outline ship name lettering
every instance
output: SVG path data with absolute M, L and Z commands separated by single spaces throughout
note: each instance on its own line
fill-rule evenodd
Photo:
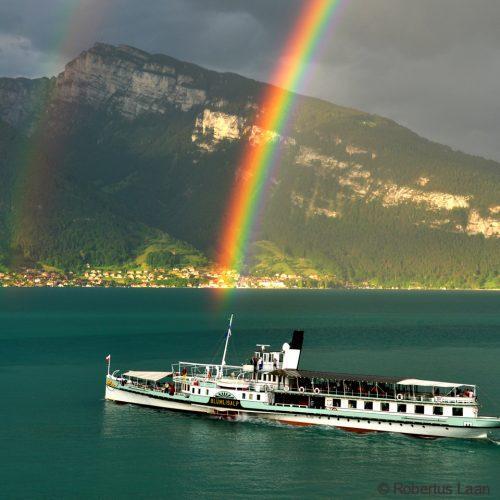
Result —
M 237 400 L 228 399 L 212 397 L 209 400 L 209 404 L 211 404 L 221 406 L 235 407 L 239 407 L 239 401 Z

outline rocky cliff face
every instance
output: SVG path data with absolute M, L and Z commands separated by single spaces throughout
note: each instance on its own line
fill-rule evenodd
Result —
M 40 114 L 44 110 L 44 106 L 50 98 L 55 79 L 43 78 L 33 80 L 29 80 L 25 78 L 0 78 L 0 120 L 1 120 L 16 128 L 26 129 L 28 133 L 32 130 L 33 124 Z
M 335 261 L 348 268 L 352 265 L 345 260 L 359 254 L 371 255 L 375 268 L 394 258 L 388 254 L 406 239 L 424 264 L 426 260 L 423 234 L 436 241 L 443 238 L 436 253 L 453 244 L 467 255 L 474 253 L 490 255 L 482 246 L 495 242 L 500 235 L 500 164 L 463 154 L 424 139 L 387 119 L 306 97 L 297 97 L 294 115 L 285 135 L 255 126 L 253 117 L 266 111 L 258 107 L 259 96 L 266 85 L 234 75 L 217 73 L 161 55 L 152 55 L 128 46 L 97 44 L 70 62 L 56 79 L 0 79 L 0 120 L 28 138 L 34 130 L 44 130 L 38 157 L 47 163 L 45 170 L 55 177 L 49 186 L 66 186 L 62 209 L 51 214 L 50 224 L 92 240 L 96 229 L 84 230 L 75 221 L 88 220 L 94 225 L 111 213 L 127 227 L 132 219 L 141 227 L 160 228 L 209 252 L 214 246 L 243 145 L 274 143 L 280 150 L 280 164 L 273 170 L 260 237 L 302 255 L 311 255 L 325 262 Z M 45 200 L 30 200 L 33 207 L 45 207 L 61 187 L 44 188 Z M 100 203 L 107 215 L 78 216 L 78 212 Z M 121 248 L 121 255 L 130 252 L 126 243 Z M 84 200 L 65 210 L 76 199 Z M 441 252 L 440 260 L 450 256 Z M 357 241 L 350 237 L 358 231 Z
M 487 237 L 500 237 L 500 219 L 490 216 L 482 217 L 479 212 L 475 210 L 471 210 L 469 214 L 466 230 L 467 234 L 481 234 Z M 495 207 L 490 208 L 490 212 L 493 212 Z
M 143 113 L 165 113 L 171 105 L 177 106 L 184 112 L 207 102 L 207 93 L 205 89 L 197 87 L 197 83 L 192 76 L 185 74 L 176 66 L 152 62 L 149 55 L 139 50 L 124 45 L 117 48 L 98 43 L 91 49 L 84 52 L 66 66 L 65 71 L 58 76 L 56 84 L 59 100 L 70 102 L 83 102 L 95 107 L 111 104 L 116 111 L 129 118 L 133 118 Z

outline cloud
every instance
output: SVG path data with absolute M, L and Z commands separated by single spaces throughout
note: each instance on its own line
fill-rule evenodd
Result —
M 500 160 L 500 102 L 497 97 L 500 74 L 500 8 L 497 2 L 486 0 L 421 0 L 414 2 L 395 0 L 344 0 L 322 49 L 311 63 L 308 77 L 302 91 L 331 101 L 387 116 L 425 136 L 459 149 Z M 163 53 L 218 70 L 231 71 L 262 80 L 268 79 L 292 24 L 304 0 L 101 0 L 2 0 L 0 4 L 0 74 L 33 76 L 58 73 L 66 62 L 97 41 L 129 44 L 151 52 Z
M 464 151 L 500 160 L 500 145 L 496 139 L 500 132 L 500 103 L 497 98 L 500 75 L 500 10 L 494 3 L 479 0 L 473 4 L 469 2 L 455 1 L 429 2 L 425 0 L 410 3 L 387 0 L 371 2 L 351 2 L 334 38 L 337 43 L 331 43 L 318 65 L 316 77 L 311 80 L 309 92 L 334 101 L 389 117 L 425 136 Z
M 33 47 L 31 40 L 25 37 L 18 35 L 0 33 L 0 76 L 9 75 L 7 76 L 17 77 L 21 76 L 30 77 L 44 76 L 51 73 L 54 69 L 51 64 L 50 60 L 45 53 Z

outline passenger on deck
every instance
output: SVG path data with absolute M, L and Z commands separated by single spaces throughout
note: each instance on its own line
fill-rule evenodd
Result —
M 253 374 L 254 372 L 254 376 L 257 372 L 258 359 L 255 355 L 253 358 L 252 356 L 252 362 L 254 369 Z

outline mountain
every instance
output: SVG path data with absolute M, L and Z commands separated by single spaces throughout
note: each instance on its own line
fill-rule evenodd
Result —
M 500 262 L 500 164 L 456 151 L 421 137 L 389 119 L 304 96 L 298 96 L 286 137 L 252 125 L 254 115 L 264 112 L 257 104 L 266 84 L 229 73 L 218 73 L 162 55 L 153 55 L 128 46 L 114 46 L 98 43 L 69 63 L 58 77 L 34 79 L 0 78 L 0 257 L 3 267 L 42 263 L 64 269 L 77 269 L 87 264 L 102 266 L 134 265 L 138 258 L 159 266 L 214 258 L 229 193 L 235 177 L 238 158 L 245 143 L 279 142 L 280 162 L 273 175 L 246 271 L 259 273 L 320 271 L 335 274 L 341 282 L 423 286 L 498 287 Z

